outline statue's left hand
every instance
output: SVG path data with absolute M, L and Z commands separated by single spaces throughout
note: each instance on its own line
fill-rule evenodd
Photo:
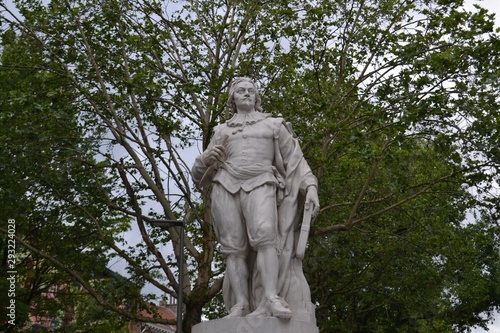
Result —
M 316 187 L 314 186 L 309 186 L 307 189 L 306 197 L 305 202 L 305 209 L 307 210 L 312 209 L 312 216 L 316 215 L 319 211 L 320 206 L 319 204 L 319 200 Z

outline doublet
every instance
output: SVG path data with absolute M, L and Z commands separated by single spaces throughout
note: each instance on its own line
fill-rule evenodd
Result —
M 221 184 L 228 192 L 235 194 L 241 189 L 247 193 L 264 184 L 271 184 L 281 187 L 283 186 L 283 172 L 284 165 L 277 167 L 277 159 L 286 161 L 293 152 L 296 143 L 291 131 L 281 118 L 273 118 L 268 114 L 263 114 L 259 112 L 255 112 L 249 115 L 236 114 L 232 119 L 216 127 L 210 144 L 207 150 L 221 142 L 224 135 L 228 136 L 226 146 L 227 159 L 216 171 L 212 178 L 212 182 Z M 192 173 L 195 183 L 199 182 L 207 168 L 203 163 L 201 156 L 198 156 L 192 169 Z
M 226 147 L 228 159 L 221 166 L 219 170 L 213 178 L 213 182 L 219 183 L 228 191 L 233 194 L 237 192 L 241 189 L 247 193 L 264 184 L 278 184 L 273 166 L 274 155 L 273 118 L 266 118 L 261 121 L 245 126 L 242 131 L 235 130 L 226 124 L 220 125 L 215 135 L 218 136 L 228 135 Z

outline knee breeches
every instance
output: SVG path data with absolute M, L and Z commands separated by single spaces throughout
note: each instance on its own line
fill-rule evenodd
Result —
M 228 193 L 222 185 L 215 183 L 212 190 L 212 212 L 214 223 L 214 228 L 221 246 L 221 252 L 225 255 L 237 255 L 246 256 L 250 247 L 256 249 L 262 246 L 270 245 L 276 248 L 277 244 L 277 220 L 278 222 L 276 199 L 276 186 L 268 183 L 258 187 L 250 192 L 246 192 L 241 190 L 235 194 Z

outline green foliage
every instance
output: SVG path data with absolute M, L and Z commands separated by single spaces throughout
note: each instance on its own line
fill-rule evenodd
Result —
M 314 299 L 319 305 L 316 312 L 323 331 L 355 332 L 360 331 L 380 332 L 395 331 L 399 332 L 464 331 L 474 325 L 486 326 L 488 320 L 483 317 L 485 309 L 499 308 L 496 273 L 499 258 L 498 227 L 482 222 L 464 225 L 460 207 L 449 202 L 450 197 L 444 193 L 460 193 L 460 184 L 449 183 L 439 191 L 423 195 L 410 205 L 406 205 L 371 220 L 361 228 L 356 228 L 351 231 L 317 237 L 310 246 L 310 258 L 306 263 L 305 272 L 310 278 Z
M 60 328 L 64 327 L 69 319 L 67 315 L 75 305 L 74 295 L 68 288 L 78 286 L 72 274 L 87 280 L 95 279 L 105 268 L 109 260 L 107 256 L 109 248 L 99 241 L 99 233 L 117 237 L 117 233 L 128 229 L 127 221 L 105 207 L 102 187 L 109 183 L 103 172 L 90 167 L 81 161 L 94 159 L 89 146 L 93 144 L 91 137 L 78 122 L 77 96 L 67 80 L 42 68 L 40 49 L 32 50 L 35 45 L 29 35 L 17 38 L 8 30 L 3 37 L 2 65 L 0 91 L 0 127 L 2 131 L 0 138 L 0 167 L 3 176 L 0 182 L 0 201 L 3 205 L 1 221 L 15 220 L 16 252 L 16 266 L 14 270 L 19 278 L 16 290 L 17 326 L 22 328 L 28 318 L 27 314 L 50 318 L 58 318 Z M 6 238 L 2 238 L 2 262 L 6 261 L 7 253 Z M 50 256 L 56 261 L 65 265 L 65 271 L 45 257 Z M 100 216 L 102 222 L 98 226 L 89 216 Z M 7 272 L 7 265 L 2 265 L 1 277 L 5 280 Z M 22 246 L 23 241 L 37 250 L 33 252 Z M 113 302 L 115 306 L 123 305 L 121 300 Z M 1 329 L 14 328 L 6 323 Z M 86 292 L 84 298 L 90 298 Z

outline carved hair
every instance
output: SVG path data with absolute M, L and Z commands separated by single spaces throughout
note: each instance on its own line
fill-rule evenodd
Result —
M 229 91 L 229 95 L 227 103 L 227 105 L 229 108 L 233 113 L 237 113 L 237 109 L 234 100 L 234 94 L 236 85 L 241 82 L 249 82 L 254 85 L 255 91 L 255 110 L 262 113 L 263 109 L 261 103 L 261 99 L 256 85 L 253 80 L 247 77 L 236 77 L 232 83 L 231 83 Z

